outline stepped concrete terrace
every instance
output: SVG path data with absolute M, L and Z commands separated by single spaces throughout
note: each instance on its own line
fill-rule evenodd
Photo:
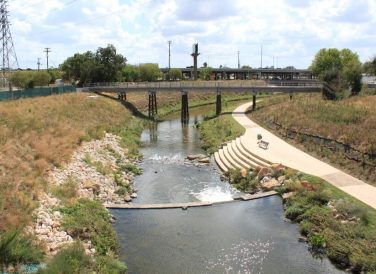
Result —
M 233 118 L 246 129 L 245 134 L 236 140 L 236 145 L 238 149 L 243 149 L 253 162 L 261 161 L 262 165 L 267 165 L 271 163 L 280 163 L 286 166 L 321 178 L 354 197 L 372 207 L 376 209 L 376 188 L 322 161 L 317 159 L 310 155 L 296 148 L 254 122 L 245 115 L 246 111 L 252 107 L 252 102 L 241 105 L 233 111 Z M 225 155 L 226 151 L 222 149 L 222 153 L 216 153 L 214 157 L 219 167 L 224 171 L 229 171 L 227 170 L 235 167 L 227 161 L 228 157 L 236 157 L 236 155 Z M 262 139 L 270 143 L 267 149 L 259 148 L 257 140 L 258 133 L 262 135 Z M 252 167 L 251 163 L 249 166 Z

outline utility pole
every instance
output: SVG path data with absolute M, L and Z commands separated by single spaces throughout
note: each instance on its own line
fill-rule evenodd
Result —
M 261 70 L 263 67 L 263 46 L 261 43 Z
M 0 29 L 1 27 L 0 55 L 2 58 L 2 64 L 1 81 L 6 85 L 6 79 L 10 76 L 11 70 L 19 68 L 18 62 L 13 42 L 10 30 L 8 18 L 8 13 L 9 13 L 7 9 L 8 5 L 8 0 L 0 0 Z M 10 88 L 11 91 L 11 85 Z M 9 84 L 10 86 L 10 81 Z
M 240 51 L 237 51 L 238 59 L 238 69 L 240 69 Z
M 46 52 L 47 66 L 47 72 L 49 69 L 49 54 L 51 51 L 51 49 L 49 48 L 45 48 L 44 52 Z
M 171 45 L 171 41 L 168 41 L 169 49 L 169 54 L 168 69 L 168 80 L 170 80 L 170 75 L 171 65 L 171 61 L 170 63 L 171 59 L 171 55 L 170 51 Z
M 275 69 L 274 64 L 274 54 L 273 57 L 273 69 Z
M 42 58 L 37 58 L 38 60 L 37 64 L 38 66 L 38 72 L 40 69 L 40 64 L 41 66 L 40 59 Z

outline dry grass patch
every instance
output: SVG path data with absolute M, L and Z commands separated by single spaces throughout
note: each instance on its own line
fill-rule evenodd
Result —
M 376 96 L 359 96 L 337 101 L 322 100 L 321 94 L 302 94 L 294 96 L 293 100 L 289 100 L 286 96 L 281 98 L 279 102 L 274 100 L 273 104 L 267 100 L 262 103 L 266 106 L 250 114 L 250 117 L 259 123 L 271 128 L 275 128 L 276 123 L 282 125 L 282 127 L 306 134 L 323 137 L 343 143 L 362 153 L 376 154 Z M 319 157 L 336 165 L 348 172 L 369 182 L 376 185 L 376 172 L 375 168 L 368 164 L 364 164 L 347 158 L 344 151 L 338 150 L 334 151 L 324 146 L 305 139 L 305 136 L 298 136 L 295 140 L 287 139 L 296 145 Z M 276 130 L 277 134 L 282 135 L 286 134 L 284 129 Z M 372 162 L 376 165 L 376 159 L 366 159 L 367 163 Z
M 104 131 L 118 131 L 121 126 L 125 126 L 132 118 L 131 113 L 117 102 L 100 97 L 90 99 L 87 94 L 66 94 L 0 103 L 0 224 L 0 230 L 10 229 L 16 226 L 21 225 L 30 220 L 30 214 L 34 207 L 37 196 L 46 189 L 47 185 L 43 175 L 53 166 L 59 167 L 69 160 L 73 152 L 83 140 L 102 138 Z

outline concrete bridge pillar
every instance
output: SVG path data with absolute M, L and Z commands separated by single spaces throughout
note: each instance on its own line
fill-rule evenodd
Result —
M 182 91 L 182 97 L 181 114 L 181 122 L 184 123 L 188 123 L 189 119 L 189 114 L 188 97 L 188 93 L 186 91 Z
M 217 91 L 216 98 L 216 114 L 217 116 L 221 114 L 221 92 Z
M 156 92 L 154 91 L 149 91 L 149 95 L 148 110 L 148 114 L 149 118 L 154 118 L 156 116 L 157 112 L 157 107 Z
M 119 93 L 118 95 L 118 99 L 121 101 L 126 101 L 127 100 L 126 95 L 126 93 Z

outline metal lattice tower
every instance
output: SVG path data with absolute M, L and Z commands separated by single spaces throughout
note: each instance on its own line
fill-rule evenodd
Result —
M 9 25 L 8 14 L 9 13 L 7 9 L 8 5 L 8 0 L 0 0 L 0 24 L 1 32 L 0 51 L 0 55 L 2 59 L 2 63 L 1 82 L 5 84 L 7 79 L 10 75 L 12 69 L 18 69 L 19 67 L 17 58 L 12 38 Z

